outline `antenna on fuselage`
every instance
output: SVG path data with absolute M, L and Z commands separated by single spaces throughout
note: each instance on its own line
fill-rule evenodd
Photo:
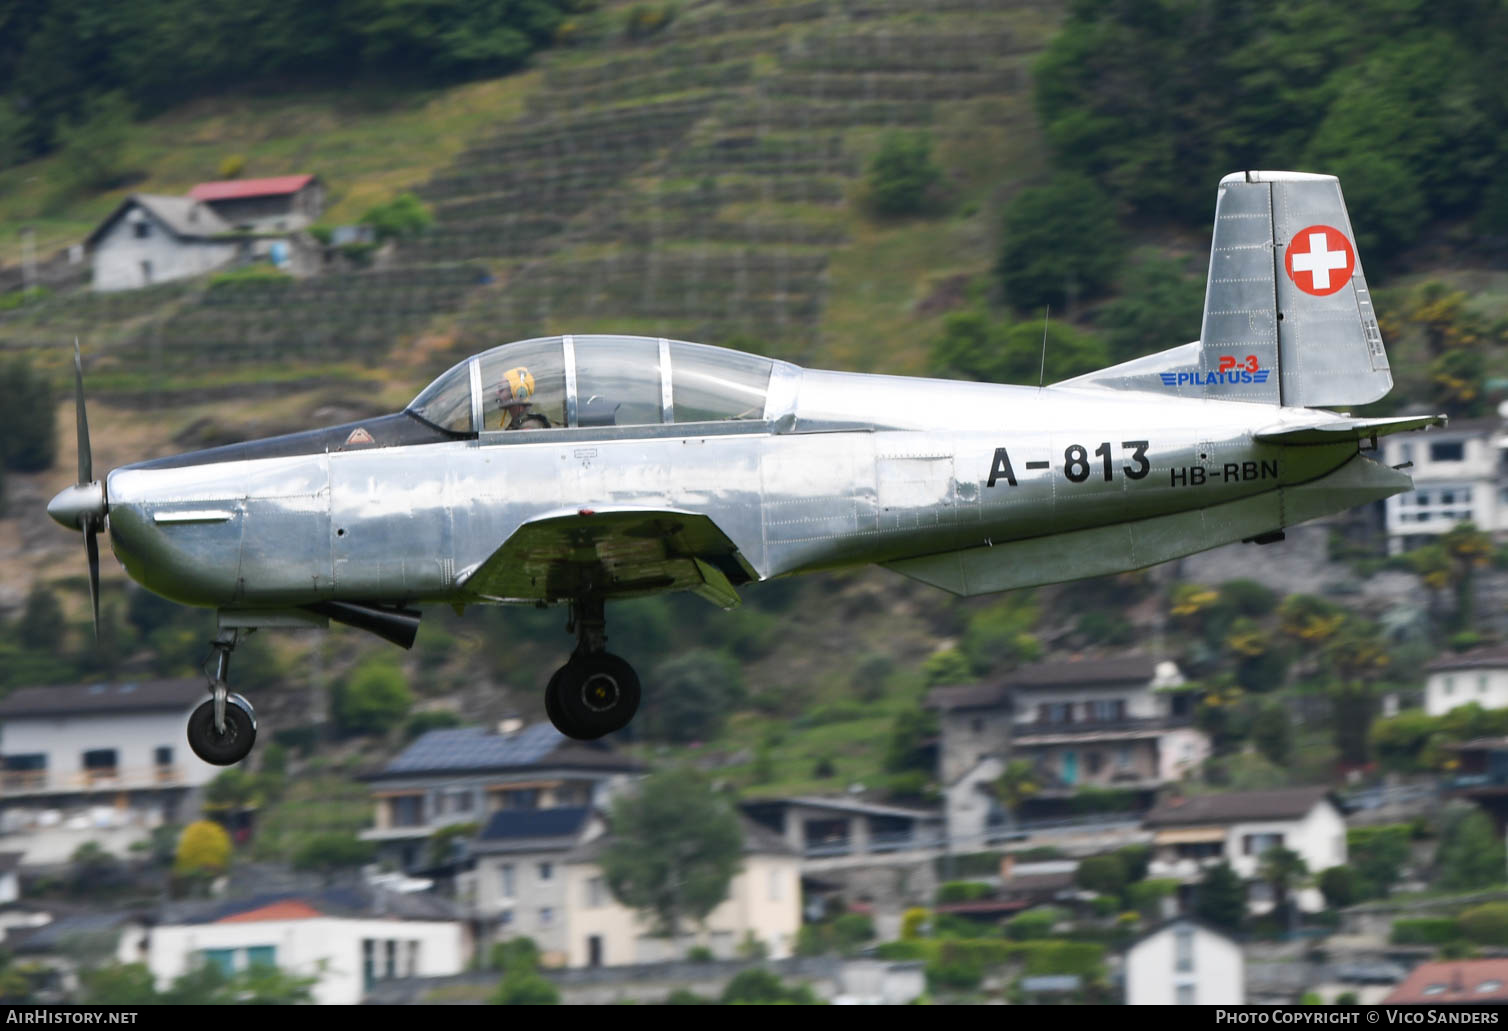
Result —
M 1050 304 L 1045 308 L 1044 315 L 1044 327 L 1042 347 L 1041 362 L 1039 370 L 1039 389 L 1043 388 L 1045 381 L 1045 356 L 1047 347 L 1048 319 L 1050 312 Z

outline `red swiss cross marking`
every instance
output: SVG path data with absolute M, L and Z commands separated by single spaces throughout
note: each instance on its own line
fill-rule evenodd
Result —
M 1299 289 L 1316 296 L 1325 296 L 1337 292 L 1350 281 L 1355 267 L 1355 252 L 1348 238 L 1333 227 L 1314 224 L 1295 233 L 1286 251 L 1285 264 L 1287 274 Z

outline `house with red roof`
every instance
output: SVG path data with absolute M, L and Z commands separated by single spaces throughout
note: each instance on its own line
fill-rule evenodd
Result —
M 1397 1005 L 1502 1004 L 1508 1001 L 1508 958 L 1427 962 L 1416 967 L 1400 985 L 1381 1002 L 1385 1005 Z
M 324 186 L 315 174 L 298 174 L 255 179 L 242 179 L 199 183 L 189 191 L 189 199 L 206 205 L 222 220 L 238 230 L 260 232 L 290 232 L 305 228 L 316 220 L 324 209 L 325 199 Z
M 145 963 L 161 990 L 198 965 L 214 965 L 230 976 L 261 964 L 293 976 L 317 978 L 311 992 L 319 1004 L 357 1004 L 381 981 L 399 978 L 448 976 L 463 972 L 472 956 L 472 940 L 455 905 L 432 894 L 403 894 L 360 884 L 299 894 L 277 894 L 206 903 L 170 904 L 149 921 L 135 922 L 123 928 L 116 952 L 121 963 Z

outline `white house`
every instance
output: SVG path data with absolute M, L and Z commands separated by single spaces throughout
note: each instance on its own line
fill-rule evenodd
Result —
M 1301 788 L 1172 798 L 1146 814 L 1143 825 L 1153 831 L 1154 858 L 1149 867 L 1150 876 L 1175 878 L 1190 883 L 1201 880 L 1206 869 L 1224 860 L 1247 882 L 1257 881 L 1264 853 L 1279 846 L 1300 854 L 1312 875 L 1347 862 L 1346 826 L 1326 787 Z M 1264 912 L 1273 906 L 1266 884 L 1253 883 L 1249 896 L 1253 912 Z M 1318 912 L 1324 900 L 1316 888 L 1306 888 L 1296 895 L 1301 909 Z
M 1426 543 L 1464 520 L 1472 522 L 1480 529 L 1494 533 L 1508 531 L 1508 486 L 1503 477 L 1508 438 L 1503 437 L 1501 417 L 1474 419 L 1452 419 L 1448 427 L 1420 435 L 1411 434 L 1386 437 L 1381 444 L 1386 465 L 1412 464 L 1408 471 L 1415 483 L 1415 490 L 1387 498 L 1383 505 L 1390 552 L 1397 554 L 1418 543 Z
M 438 977 L 462 973 L 472 956 L 464 924 L 459 919 L 413 918 L 373 913 L 398 909 L 396 896 L 388 896 L 379 904 L 354 907 L 333 890 L 327 896 L 262 898 L 214 906 L 194 917 L 147 926 L 134 923 L 122 932 L 116 958 L 124 963 L 145 962 L 160 990 L 201 963 L 215 964 L 231 975 L 263 963 L 292 975 L 318 977 L 312 993 L 319 1004 L 357 1004 L 377 980 L 405 977 Z
M 733 958 L 747 937 L 762 943 L 771 959 L 791 956 L 801 919 L 800 859 L 796 851 L 775 834 L 745 819 L 742 869 L 733 877 L 726 899 L 699 928 L 684 928 L 685 938 L 676 944 L 652 934 L 652 928 L 632 910 L 617 902 L 608 889 L 598 857 L 608 841 L 605 820 L 588 808 L 505 810 L 494 813 L 471 846 L 475 868 L 457 881 L 462 897 L 471 900 L 476 918 L 498 940 L 527 935 L 540 947 L 542 961 L 549 966 L 613 966 L 681 958 L 694 943 L 706 946 L 719 958 Z
M 1245 1001 L 1244 957 L 1239 945 L 1220 931 L 1190 917 L 1176 917 L 1146 933 L 1126 950 L 1124 968 L 1125 1000 L 1128 1005 L 1243 1005 Z
M 1439 716 L 1459 706 L 1474 702 L 1486 709 L 1508 708 L 1508 648 L 1500 646 L 1444 655 L 1430 662 L 1426 667 L 1425 712 L 1431 716 Z
M 225 222 L 236 228 L 264 232 L 279 232 L 303 229 L 317 219 L 324 207 L 325 193 L 323 185 L 316 175 L 297 174 L 257 179 L 241 179 L 199 183 L 190 190 L 189 198 L 207 205 Z
M 1041 787 L 1030 804 L 1043 815 L 1060 815 L 1072 796 L 1085 787 L 1125 790 L 1137 794 L 1141 808 L 1150 807 L 1156 790 L 1195 768 L 1209 756 L 1209 738 L 1192 725 L 1192 698 L 1179 690 L 1185 681 L 1173 663 L 1139 654 L 1122 657 L 1031 665 L 1016 670 L 997 683 L 934 688 L 927 705 L 940 711 L 939 772 L 946 802 L 949 834 L 965 848 L 976 842 L 981 848 L 1010 829 L 992 787 L 1008 761 L 1026 760 L 1034 766 Z
M 194 757 L 183 738 L 189 714 L 208 697 L 202 681 L 188 680 L 115 681 L 96 684 L 22 688 L 0 702 L 0 833 L 12 847 L 24 851 L 24 865 L 66 862 L 78 846 L 90 840 L 122 856 L 133 842 L 147 838 L 153 827 L 186 817 L 180 810 L 188 792 L 214 778 L 221 770 Z
M 86 246 L 93 255 L 93 290 L 100 291 L 128 290 L 199 275 L 228 264 L 241 253 L 243 243 L 233 237 L 233 228 L 205 204 L 192 198 L 142 194 L 135 194 L 125 199 L 86 239 Z

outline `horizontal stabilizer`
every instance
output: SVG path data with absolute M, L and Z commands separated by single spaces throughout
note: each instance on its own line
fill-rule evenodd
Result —
M 1368 419 L 1341 418 L 1323 424 L 1297 427 L 1275 427 L 1254 433 L 1256 442 L 1289 446 L 1337 444 L 1350 439 L 1359 440 L 1446 425 L 1447 416 L 1441 415 Z

